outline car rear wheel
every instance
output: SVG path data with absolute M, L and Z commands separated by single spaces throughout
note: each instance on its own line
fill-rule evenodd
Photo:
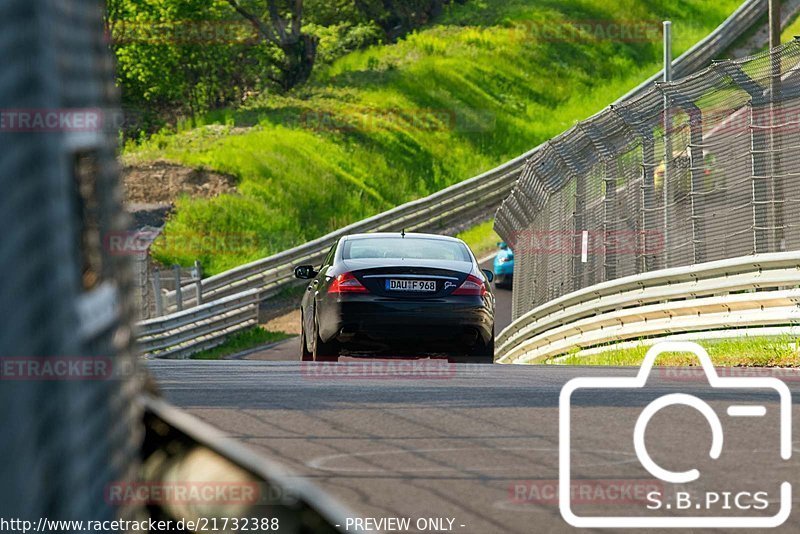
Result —
M 321 340 L 318 333 L 315 333 L 315 342 L 312 349 L 313 356 L 313 360 L 319 362 L 334 362 L 338 360 L 339 352 L 339 348 L 338 344 L 334 339 L 326 343 Z
M 492 364 L 494 361 L 494 337 L 486 344 L 479 342 L 473 350 L 466 356 L 457 360 L 458 362 L 463 363 L 486 364 Z
M 511 277 L 507 275 L 496 275 L 495 279 L 494 284 L 496 288 L 507 289 L 511 289 L 513 284 Z
M 300 340 L 301 348 L 301 361 L 313 361 L 313 356 L 312 352 L 308 350 L 307 340 L 305 330 L 305 328 L 301 327 L 301 336 Z

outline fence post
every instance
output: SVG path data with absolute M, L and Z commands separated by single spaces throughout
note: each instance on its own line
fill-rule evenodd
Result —
M 644 250 L 644 271 L 649 272 L 658 268 L 657 256 L 651 247 L 658 241 L 652 233 L 658 231 L 655 216 L 656 201 L 653 163 L 655 159 L 655 144 L 652 138 L 640 135 L 642 154 L 642 170 L 643 174 L 642 197 L 643 212 L 641 217 L 644 234 L 643 244 Z
M 181 282 L 181 269 L 179 265 L 174 265 L 173 269 L 175 280 L 175 291 L 176 307 L 176 311 L 183 311 L 183 300 Z
M 663 132 L 664 154 L 664 171 L 662 187 L 663 201 L 663 217 L 664 247 L 663 252 L 664 268 L 669 267 L 669 231 L 670 219 L 669 215 L 671 170 L 670 160 L 673 156 L 672 135 L 672 115 L 667 96 L 663 96 Z M 672 81 L 672 44 L 671 21 L 663 21 L 663 28 L 663 56 L 664 70 L 663 82 L 668 83 Z
M 603 209 L 603 257 L 604 265 L 603 280 L 611 280 L 616 278 L 616 263 L 618 218 L 617 209 L 617 183 L 619 167 L 616 150 L 608 144 L 608 132 L 597 126 L 590 120 L 579 124 L 578 128 L 584 132 L 591 142 L 598 157 L 603 164 L 603 182 L 604 186 Z M 615 105 L 611 105 L 600 117 L 616 117 L 625 122 L 615 109 Z
M 689 118 L 690 134 L 690 193 L 692 232 L 693 253 L 694 263 L 701 263 L 706 261 L 706 247 L 703 190 L 703 184 L 705 173 L 705 163 L 702 151 L 703 143 L 703 122 L 702 111 L 696 104 L 680 93 L 674 92 L 668 87 L 662 85 L 661 89 L 666 99 L 672 102 L 687 114 Z
M 705 230 L 706 220 L 704 216 L 704 193 L 705 161 L 702 148 L 703 144 L 703 125 L 702 112 L 697 106 L 693 106 L 693 111 L 689 113 L 690 119 L 690 191 L 692 222 L 694 262 L 699 263 L 706 261 L 706 234 Z
M 195 260 L 194 265 L 195 285 L 196 296 L 196 300 L 197 306 L 203 305 L 202 290 L 202 267 L 199 260 Z
M 616 231 L 616 192 L 617 170 L 616 160 L 606 160 L 604 166 L 604 201 L 603 226 L 604 270 L 604 280 L 612 280 L 616 278 L 616 245 L 614 240 L 617 238 Z
M 155 268 L 153 274 L 154 298 L 156 310 L 156 316 L 160 317 L 164 315 L 162 288 L 160 270 L 157 268 Z
M 750 96 L 750 113 L 749 117 L 751 134 L 751 163 L 753 234 L 753 253 L 768 252 L 767 212 L 768 194 L 767 182 L 768 176 L 768 157 L 769 137 L 758 124 L 754 124 L 754 115 L 756 109 L 762 109 L 770 101 L 764 94 L 764 89 L 740 68 L 739 64 L 729 61 L 713 63 L 714 68 L 720 69 L 724 74 L 728 76 Z
M 139 299 L 139 305 L 142 319 L 149 319 L 151 311 L 150 306 L 150 300 L 148 295 L 149 291 L 149 265 L 147 253 L 141 254 L 135 256 L 136 273 L 137 277 L 136 280 Z
M 656 162 L 654 132 L 650 126 L 645 125 L 645 119 L 627 106 L 623 105 L 612 105 L 610 108 L 638 140 L 641 146 L 642 162 L 642 196 L 641 213 L 637 214 L 644 235 L 641 240 L 642 252 L 638 255 L 642 260 L 637 259 L 637 266 L 638 272 L 648 272 L 659 268 L 657 251 L 658 247 L 663 247 L 664 233 L 659 230 L 658 219 L 656 215 L 656 196 L 654 167 Z
M 584 264 L 580 255 L 583 231 L 587 230 L 586 225 L 586 179 L 584 174 L 579 174 L 574 178 L 576 182 L 575 203 L 575 208 L 573 245 L 573 290 L 577 290 L 584 287 Z
M 571 258 L 572 262 L 572 289 L 577 290 L 585 286 L 585 271 L 580 254 L 581 235 L 586 228 L 586 182 L 585 173 L 578 171 L 566 152 L 562 152 L 562 147 L 560 143 L 550 140 L 548 144 L 556 157 L 564 166 L 568 172 L 570 180 L 575 180 L 575 210 L 573 220 L 574 225 L 573 229 Z
M 782 64 L 780 55 L 773 50 L 770 56 L 770 94 L 770 134 L 773 218 L 774 232 L 773 251 L 786 251 L 784 208 L 785 195 L 784 188 L 784 179 L 782 175 L 781 148 L 781 140 L 780 135 L 776 135 L 775 128 L 780 124 L 775 122 L 777 117 L 783 120 L 782 105 Z M 770 45 L 773 49 L 780 44 L 780 1 L 770 0 Z

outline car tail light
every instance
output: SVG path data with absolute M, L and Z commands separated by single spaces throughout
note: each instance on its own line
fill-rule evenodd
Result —
M 367 293 L 368 291 L 356 278 L 353 274 L 348 272 L 338 275 L 328 289 L 328 293 Z
M 472 275 L 468 275 L 466 279 L 451 295 L 455 295 L 484 296 L 486 293 L 486 288 L 482 280 Z

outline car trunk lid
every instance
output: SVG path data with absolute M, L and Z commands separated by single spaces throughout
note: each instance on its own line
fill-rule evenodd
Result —
M 417 260 L 393 260 L 376 265 L 376 261 L 358 260 L 347 260 L 345 263 L 348 270 L 373 294 L 390 298 L 409 299 L 428 299 L 439 298 L 449 295 L 463 283 L 472 269 L 471 264 L 464 262 L 452 262 Z

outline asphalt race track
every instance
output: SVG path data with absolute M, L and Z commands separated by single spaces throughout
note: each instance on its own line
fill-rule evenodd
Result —
M 528 533 L 573 531 L 560 515 L 557 494 L 559 471 L 559 393 L 570 378 L 585 376 L 633 376 L 636 369 L 449 364 L 444 360 L 397 361 L 342 358 L 338 364 L 299 362 L 298 337 L 254 354 L 258 361 L 148 361 L 148 365 L 167 399 L 328 491 L 363 518 L 408 518 L 411 527 L 403 532 Z M 694 507 L 718 497 L 723 504 L 739 495 L 747 507 L 758 489 L 769 493 L 769 515 L 774 515 L 780 503 L 779 482 L 788 481 L 800 486 L 798 459 L 779 459 L 780 417 L 726 417 L 726 406 L 757 401 L 771 416 L 779 413 L 777 398 L 766 393 L 712 391 L 698 371 L 654 369 L 645 390 L 575 392 L 570 412 L 573 511 L 581 515 L 647 515 L 645 495 L 654 488 L 664 492 L 662 501 L 678 507 L 677 490 L 670 491 L 640 466 L 633 445 L 633 429 L 642 410 L 653 399 L 669 393 L 690 393 L 709 401 L 724 426 L 724 454 L 717 460 L 709 459 L 709 424 L 694 409 L 675 405 L 657 413 L 647 427 L 646 447 L 657 464 L 676 471 L 697 467 L 705 476 L 688 490 Z M 511 292 L 497 288 L 497 333 L 511 321 Z M 800 374 L 780 375 L 800 399 Z M 781 527 L 770 532 L 795 532 L 800 525 L 796 513 Z M 446 526 L 430 528 L 430 518 Z M 800 440 L 795 439 L 791 446 L 800 453 Z M 791 409 L 795 417 L 800 411 L 795 404 Z
M 167 399 L 319 485 L 365 517 L 451 518 L 454 533 L 529 533 L 570 531 L 560 515 L 552 492 L 558 477 L 558 401 L 560 388 L 571 377 L 590 375 L 633 376 L 633 369 L 446 364 L 442 367 L 419 368 L 405 375 L 397 368 L 366 366 L 358 363 L 332 364 L 249 361 L 148 361 Z M 656 377 L 645 390 L 575 396 L 572 414 L 574 479 L 591 482 L 624 480 L 641 485 L 653 481 L 635 460 L 630 432 L 645 402 L 654 394 L 706 391 L 697 376 L 654 370 Z M 787 462 L 778 458 L 777 418 L 735 419 L 725 416 L 724 406 L 756 400 L 767 406 L 768 416 L 778 412 L 773 398 L 750 394 L 712 392 L 708 399 L 721 418 L 726 431 L 721 467 L 703 480 L 717 491 L 756 487 L 770 488 L 772 502 L 780 480 L 800 484 L 797 457 Z M 708 424 L 696 412 L 681 406 L 666 409 L 651 421 L 647 436 L 648 449 L 658 463 L 674 470 L 697 467 L 705 474 L 710 473 Z M 631 510 L 631 503 L 608 493 L 587 502 L 586 512 Z M 771 532 L 797 531 L 799 521 L 795 513 L 784 526 Z M 789 383 L 796 399 L 800 393 L 796 377 Z M 797 438 L 792 445 L 796 453 L 800 450 Z

